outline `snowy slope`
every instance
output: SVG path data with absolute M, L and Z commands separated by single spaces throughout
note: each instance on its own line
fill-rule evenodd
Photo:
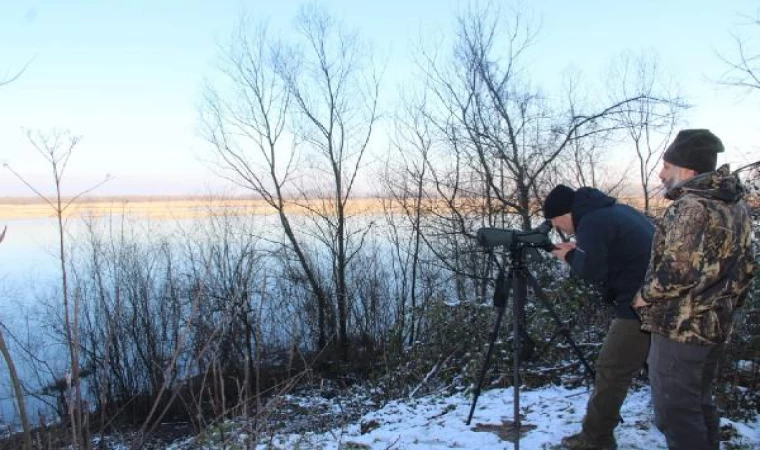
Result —
M 259 443 L 256 449 L 322 449 L 326 450 L 393 449 L 415 450 L 430 449 L 513 449 L 515 444 L 498 437 L 499 424 L 512 420 L 512 389 L 495 389 L 482 393 L 470 427 L 464 424 L 470 409 L 470 399 L 460 394 L 450 397 L 430 396 L 414 400 L 391 402 L 381 409 L 366 415 L 358 422 L 326 433 L 286 434 L 276 435 L 265 443 Z M 555 449 L 562 437 L 578 431 L 589 392 L 584 388 L 568 389 L 560 387 L 548 387 L 543 389 L 521 392 L 520 401 L 524 425 L 532 425 L 536 427 L 522 435 L 520 449 Z M 626 422 L 617 428 L 616 435 L 620 449 L 666 449 L 664 437 L 654 428 L 649 389 L 645 387 L 629 394 L 621 414 Z M 747 424 L 723 420 L 721 425 L 735 428 L 729 446 L 725 442 L 722 448 L 741 449 L 760 449 L 760 416 L 753 423 Z M 496 424 L 495 430 L 476 431 Z M 238 436 L 238 442 L 244 445 L 245 436 Z M 304 400 L 305 406 L 316 399 Z

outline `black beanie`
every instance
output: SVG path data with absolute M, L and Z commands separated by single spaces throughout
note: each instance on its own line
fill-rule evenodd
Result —
M 715 171 L 717 162 L 717 153 L 723 152 L 724 148 L 721 140 L 707 129 L 687 129 L 680 131 L 663 155 L 663 160 L 671 164 L 696 171 L 698 174 Z
M 557 186 L 547 195 L 543 205 L 544 215 L 548 220 L 565 214 L 570 212 L 574 198 L 575 192 L 573 189 L 567 186 L 561 184 Z

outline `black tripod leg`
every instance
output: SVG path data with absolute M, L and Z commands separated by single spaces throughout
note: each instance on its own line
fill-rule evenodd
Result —
M 519 450 L 521 428 L 520 409 L 520 388 L 521 380 L 520 376 L 521 342 L 521 338 L 523 331 L 523 324 L 525 312 L 524 305 L 525 305 L 527 290 L 526 276 L 527 272 L 522 266 L 522 262 L 519 255 L 516 259 L 518 268 L 514 270 L 515 274 L 513 278 L 513 387 L 513 421 L 515 434 L 514 449 Z
M 595 371 L 590 365 L 577 345 L 571 336 L 569 330 L 562 321 L 543 293 L 536 279 L 530 274 L 528 274 L 529 282 L 535 293 L 537 298 L 542 302 L 542 304 L 554 319 L 560 331 L 574 350 L 579 359 L 584 366 L 588 377 L 589 377 L 593 383 L 595 379 Z M 620 423 L 624 423 L 624 419 L 620 415 L 619 419 Z
M 471 420 L 479 397 L 484 380 L 490 361 L 495 343 L 495 339 L 493 336 L 497 335 L 504 313 L 504 308 L 498 308 L 497 316 L 487 354 L 480 372 L 479 379 L 474 391 L 473 402 L 465 425 L 470 425 Z
M 503 269 L 499 274 L 494 291 L 494 304 L 496 305 L 497 315 L 494 327 L 490 337 L 489 347 L 480 373 L 478 381 L 473 394 L 473 402 L 465 425 L 470 425 L 471 420 L 479 397 L 484 379 L 489 366 L 505 310 L 504 306 L 509 295 L 512 284 L 512 275 L 511 271 L 505 281 L 504 276 Z
M 568 328 L 560 318 L 551 304 L 546 298 L 536 279 L 529 272 L 527 276 L 529 284 L 538 299 L 549 313 L 557 325 L 559 332 L 563 335 L 574 351 L 585 369 L 587 375 L 591 380 L 593 382 L 595 378 L 595 372 L 588 362 L 580 349 L 572 338 Z

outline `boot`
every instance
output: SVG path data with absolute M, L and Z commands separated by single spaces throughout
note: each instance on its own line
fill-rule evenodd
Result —
M 565 449 L 570 450 L 617 450 L 617 445 L 614 437 L 612 436 L 605 438 L 593 440 L 584 433 L 580 431 L 579 433 L 563 438 L 561 442 Z

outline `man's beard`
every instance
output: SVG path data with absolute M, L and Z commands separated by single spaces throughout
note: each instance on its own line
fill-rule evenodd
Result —
M 664 193 L 666 193 L 676 186 L 680 184 L 681 182 L 680 175 L 680 171 L 676 171 L 670 180 L 666 180 L 663 182 L 664 188 L 665 188 Z

